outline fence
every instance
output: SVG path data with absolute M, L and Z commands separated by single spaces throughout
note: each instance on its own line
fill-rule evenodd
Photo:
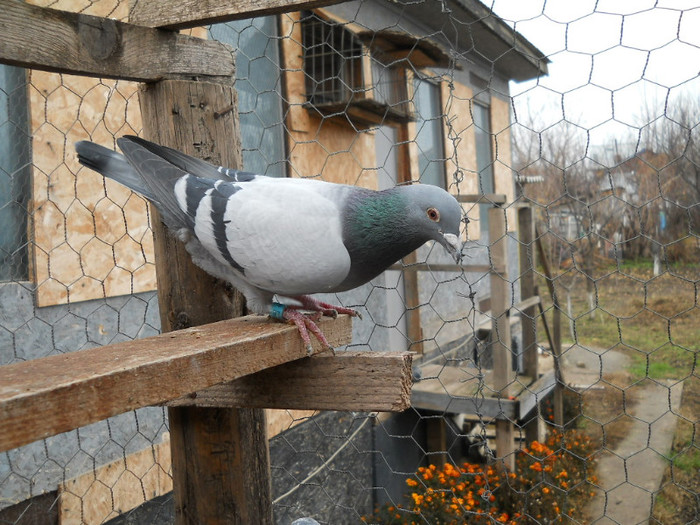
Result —
M 204 6 L 188 1 L 1 2 L 0 68 L 0 443 L 0 523 L 288 523 L 307 515 L 323 523 L 556 523 L 692 523 L 698 517 L 698 273 L 700 201 L 698 142 L 698 6 L 495 2 L 487 7 L 476 0 L 401 2 L 222 2 Z M 294 330 L 260 318 L 211 323 L 245 313 L 237 293 L 193 268 L 178 242 L 164 233 L 142 197 L 77 165 L 72 143 L 86 138 L 116 149 L 116 138 L 135 133 L 215 162 L 273 176 L 309 177 L 379 189 L 413 181 L 443 186 L 459 199 L 466 215 L 464 264 L 458 267 L 436 247 L 425 246 L 364 287 L 327 298 L 361 311 L 363 319 L 327 321 L 323 330 L 344 351 L 307 358 Z

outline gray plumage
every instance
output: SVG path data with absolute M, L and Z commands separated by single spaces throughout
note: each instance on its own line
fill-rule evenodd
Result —
M 297 298 L 316 293 L 345 291 L 366 283 L 392 264 L 430 240 L 438 241 L 458 260 L 461 252 L 459 228 L 462 217 L 462 208 L 450 194 L 439 188 L 427 185 L 411 185 L 378 191 L 308 179 L 267 177 L 215 166 L 177 151 L 128 135 L 117 141 L 124 155 L 85 140 L 76 144 L 79 162 L 84 165 L 131 188 L 155 204 L 165 223 L 185 244 L 195 263 L 214 276 L 230 282 L 246 296 L 248 309 L 259 314 L 269 314 L 274 295 Z

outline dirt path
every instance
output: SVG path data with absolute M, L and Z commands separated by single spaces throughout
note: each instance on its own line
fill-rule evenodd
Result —
M 600 489 L 586 511 L 591 524 L 601 525 L 614 524 L 630 525 L 645 524 L 649 522 L 654 494 L 658 491 L 667 462 L 663 457 L 670 451 L 676 425 L 683 384 L 676 381 L 653 381 L 648 379 L 624 389 L 634 393 L 636 403 L 625 411 L 631 418 L 627 435 L 612 448 L 602 450 L 599 456 L 598 475 Z M 598 352 L 576 346 L 565 352 L 562 361 L 565 382 L 579 389 L 604 385 L 601 377 L 624 370 L 629 361 L 623 353 L 613 350 Z

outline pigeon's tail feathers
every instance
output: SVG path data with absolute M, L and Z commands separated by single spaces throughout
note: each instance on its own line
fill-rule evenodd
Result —
M 92 142 L 88 141 L 79 141 L 75 145 L 79 163 L 97 172 L 106 177 L 114 180 L 142 195 L 149 200 L 156 201 L 155 197 L 139 173 L 129 164 L 124 156 L 119 153 Z
M 175 151 L 134 137 L 123 137 L 116 141 L 123 152 L 127 162 L 138 175 L 147 189 L 144 195 L 148 194 L 148 199 L 155 204 L 164 223 L 171 229 L 177 231 L 183 228 L 192 229 L 194 225 L 194 217 L 188 215 L 178 202 L 175 192 L 175 184 L 190 174 L 179 166 L 171 162 L 170 156 L 164 155 L 162 150 Z

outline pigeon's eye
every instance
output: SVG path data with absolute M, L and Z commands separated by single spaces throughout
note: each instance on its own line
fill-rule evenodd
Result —
M 435 208 L 432 207 L 427 209 L 427 215 L 429 219 L 435 222 L 437 222 L 440 220 L 440 216 L 439 211 Z

